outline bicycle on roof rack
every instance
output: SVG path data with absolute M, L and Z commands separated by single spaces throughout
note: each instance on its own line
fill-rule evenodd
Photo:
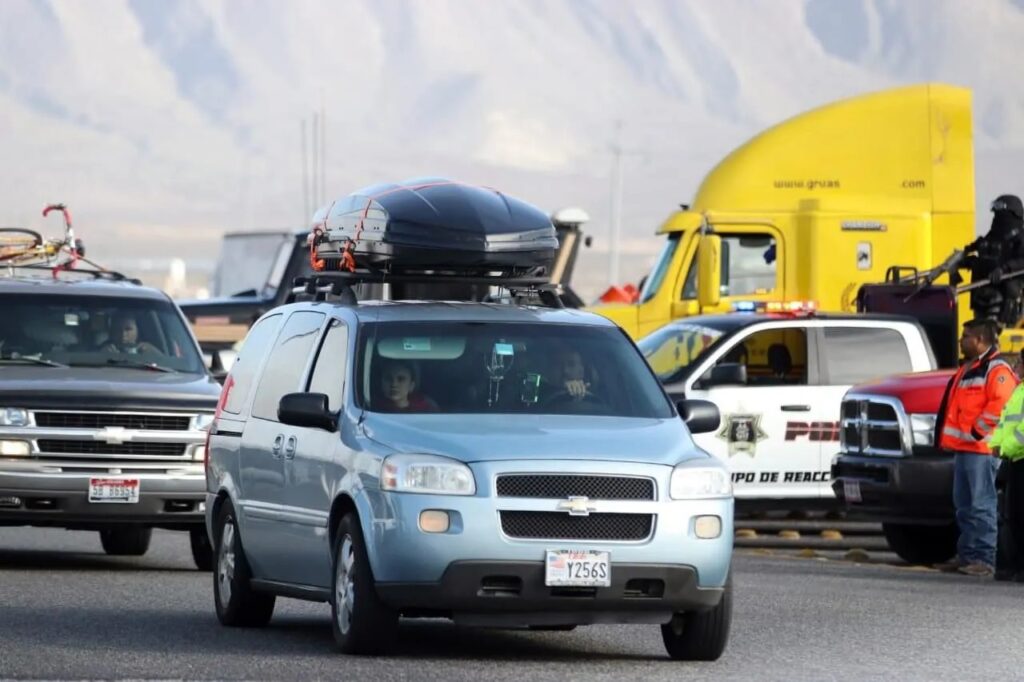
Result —
M 140 283 L 121 274 L 107 269 L 86 258 L 83 241 L 75 237 L 71 215 L 66 205 L 58 203 L 47 205 L 42 212 L 44 218 L 54 211 L 60 211 L 64 220 L 64 234 L 62 238 L 46 239 L 38 232 L 26 228 L 14 227 L 0 227 L 0 266 L 7 266 L 9 273 L 16 269 L 49 270 L 56 279 L 61 272 L 73 272 L 100 278 Z M 82 262 L 92 269 L 83 269 L 77 266 Z

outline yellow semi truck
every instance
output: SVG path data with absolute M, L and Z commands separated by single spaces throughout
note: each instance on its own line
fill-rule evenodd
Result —
M 802 114 L 767 130 L 732 152 L 705 177 L 691 205 L 671 214 L 658 231 L 666 237 L 656 264 L 643 283 L 637 304 L 598 305 L 592 309 L 617 323 L 636 339 L 676 318 L 733 310 L 740 306 L 809 301 L 822 311 L 854 311 L 860 285 L 884 281 L 888 267 L 900 265 L 928 270 L 975 238 L 975 209 L 971 95 L 968 89 L 933 83 L 899 88 L 847 99 Z M 968 319 L 967 297 L 961 297 L 961 319 Z

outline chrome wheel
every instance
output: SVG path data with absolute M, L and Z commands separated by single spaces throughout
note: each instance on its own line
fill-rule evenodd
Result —
M 235 534 L 235 526 L 231 519 L 223 527 L 218 556 L 217 575 L 220 601 L 223 608 L 228 608 L 232 595 L 232 586 L 235 574 L 235 565 L 236 561 L 234 544 Z
M 335 594 L 335 610 L 338 629 L 343 634 L 347 634 L 351 626 L 355 597 L 354 575 L 355 571 L 354 564 L 355 560 L 354 545 L 351 537 L 346 535 L 341 544 L 339 556 L 336 565 Z

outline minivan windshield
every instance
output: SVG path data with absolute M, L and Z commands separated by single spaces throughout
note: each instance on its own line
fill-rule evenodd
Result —
M 372 411 L 398 413 L 595 415 L 662 419 L 674 416 L 667 397 L 635 348 L 619 329 L 607 327 L 534 323 L 520 324 L 443 321 L 435 322 L 387 322 L 366 324 L 361 331 L 356 372 L 357 394 L 361 406 Z
M 0 373 L 6 367 L 22 364 L 39 366 L 112 367 L 197 374 L 205 372 L 201 357 L 189 332 L 178 311 L 170 301 L 123 297 L 62 294 L 0 294 L 0 319 L 8 322 L 0 326 Z

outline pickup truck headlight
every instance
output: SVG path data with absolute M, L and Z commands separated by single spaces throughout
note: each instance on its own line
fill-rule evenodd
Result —
M 382 464 L 380 483 L 382 489 L 399 492 L 452 495 L 474 495 L 476 491 L 474 478 L 472 472 L 467 465 L 452 459 L 435 455 L 400 454 L 387 457 Z
M 913 437 L 913 444 L 923 446 L 934 446 L 934 434 L 936 422 L 936 414 L 910 414 L 910 421 Z
M 0 426 L 4 426 L 23 427 L 29 425 L 29 418 L 28 411 L 22 408 L 0 407 Z
M 728 471 L 722 468 L 703 466 L 688 466 L 684 464 L 675 467 L 671 475 L 670 486 L 670 498 L 678 500 L 708 499 L 715 498 L 726 498 L 732 495 L 731 479 Z
M 214 420 L 214 414 L 198 414 L 192 418 L 192 430 L 208 431 Z

